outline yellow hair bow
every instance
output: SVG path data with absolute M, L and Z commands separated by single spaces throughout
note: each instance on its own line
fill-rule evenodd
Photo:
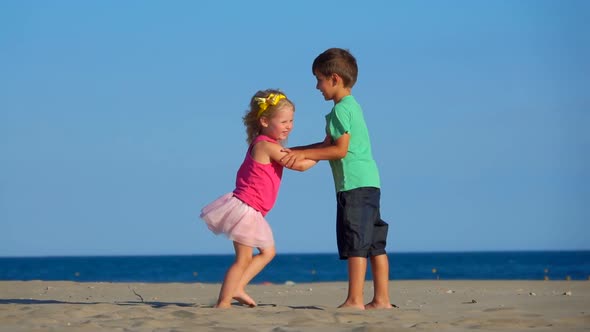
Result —
M 256 118 L 260 118 L 261 116 L 268 107 L 269 106 L 273 106 L 277 105 L 280 100 L 286 98 L 286 96 L 282 94 L 274 94 L 270 93 L 268 97 L 264 98 L 262 97 L 256 97 L 254 98 L 255 100 L 258 104 L 260 109 L 259 110 Z

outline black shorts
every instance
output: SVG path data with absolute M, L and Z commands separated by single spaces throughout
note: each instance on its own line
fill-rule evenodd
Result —
M 380 218 L 380 189 L 373 187 L 363 187 L 347 191 L 337 192 L 337 244 L 340 259 L 346 260 L 349 257 L 368 257 L 380 255 L 386 253 L 385 249 L 388 230 L 388 224 Z

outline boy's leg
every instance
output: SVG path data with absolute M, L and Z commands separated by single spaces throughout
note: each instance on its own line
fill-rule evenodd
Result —
M 348 257 L 348 274 L 349 278 L 348 287 L 348 294 L 347 298 L 343 304 L 338 307 L 340 308 L 350 308 L 365 309 L 363 292 L 367 265 L 367 259 L 364 257 Z
M 245 292 L 245 287 L 257 274 L 261 272 L 264 267 L 275 257 L 276 253 L 275 246 L 265 248 L 259 248 L 260 252 L 258 255 L 254 256 L 251 262 L 246 269 L 243 274 L 238 285 L 234 294 L 233 298 L 242 304 L 248 305 L 252 307 L 256 306 L 256 302 Z
M 368 188 L 357 188 L 352 190 L 337 192 L 337 242 L 340 259 L 348 259 L 348 295 L 344 303 L 338 307 L 342 308 L 347 307 L 354 308 L 365 309 L 364 300 L 364 287 L 367 265 L 367 259 L 372 241 L 371 237 L 373 230 L 373 223 L 370 221 L 374 219 L 374 209 L 367 208 L 367 203 L 374 189 Z
M 375 256 L 370 257 L 371 270 L 373 276 L 374 292 L 373 300 L 364 307 L 367 309 L 381 309 L 392 308 L 389 296 L 389 267 L 388 256 L 385 254 Z
M 215 307 L 218 308 L 227 308 L 231 307 L 231 303 L 234 293 L 238 286 L 244 272 L 252 260 L 252 256 L 253 248 L 236 242 L 234 240 L 234 246 L 236 257 L 234 262 L 227 271 L 222 285 L 217 303 Z

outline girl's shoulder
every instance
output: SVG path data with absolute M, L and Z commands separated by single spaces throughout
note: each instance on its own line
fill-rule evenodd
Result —
M 268 139 L 261 139 L 253 142 L 253 158 L 257 161 L 263 163 L 269 163 L 272 161 L 278 162 L 284 154 L 282 151 L 283 147 L 275 140 L 270 138 Z
M 266 151 L 267 153 L 271 153 L 273 151 L 282 149 L 282 147 L 276 140 L 268 139 L 259 139 L 261 140 L 253 141 L 252 145 L 254 149 Z
M 253 145 L 258 143 L 259 142 L 263 141 L 278 144 L 278 142 L 274 139 L 265 135 L 258 135 L 257 138 L 256 136 L 252 142 Z

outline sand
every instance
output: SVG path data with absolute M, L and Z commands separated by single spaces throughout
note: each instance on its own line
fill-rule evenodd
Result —
M 303 331 L 484 331 L 590 331 L 590 281 L 390 281 L 391 301 L 398 307 L 390 310 L 371 310 L 363 311 L 335 308 L 343 301 L 346 294 L 346 282 L 284 285 L 250 285 L 247 290 L 259 303 L 259 307 L 251 308 L 237 305 L 225 310 L 212 308 L 219 290 L 220 284 L 180 283 L 88 283 L 32 281 L 0 281 L 0 331 L 267 331 L 280 332 Z M 367 283 L 365 290 L 368 301 L 372 291 L 371 284 Z

